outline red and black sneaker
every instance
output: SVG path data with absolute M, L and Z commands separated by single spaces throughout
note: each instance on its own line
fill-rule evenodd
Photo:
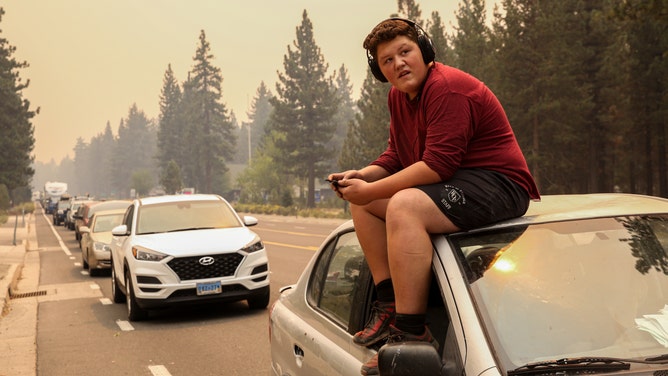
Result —
M 394 325 L 390 325 L 390 332 L 387 343 L 410 342 L 428 342 L 438 350 L 439 348 L 439 343 L 435 340 L 430 331 L 426 326 L 425 331 L 422 335 L 415 335 L 410 333 L 399 331 Z M 378 362 L 378 353 L 361 366 L 361 375 L 366 376 L 379 375 Z
M 353 338 L 353 342 L 359 345 L 366 346 L 370 346 L 388 337 L 390 324 L 394 321 L 395 311 L 396 311 L 394 302 L 381 302 L 375 301 L 371 307 L 372 311 L 371 317 L 363 330 L 356 333 Z

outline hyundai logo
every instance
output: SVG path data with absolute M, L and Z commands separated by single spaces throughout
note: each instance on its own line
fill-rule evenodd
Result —
M 205 257 L 201 257 L 199 260 L 199 263 L 204 266 L 212 265 L 215 261 L 214 257 L 206 256 Z

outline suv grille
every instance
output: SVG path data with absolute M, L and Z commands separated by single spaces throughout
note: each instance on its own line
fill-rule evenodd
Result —
M 168 262 L 169 267 L 176 272 L 181 281 L 188 280 L 213 278 L 229 276 L 233 276 L 244 256 L 238 253 L 226 254 L 213 255 L 214 262 L 208 265 L 203 265 L 198 261 L 202 258 L 207 256 L 197 256 L 191 257 L 175 258 Z

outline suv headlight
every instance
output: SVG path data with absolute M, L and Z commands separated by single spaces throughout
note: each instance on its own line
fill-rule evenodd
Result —
M 132 247 L 132 253 L 135 259 L 138 260 L 143 261 L 158 262 L 169 256 L 162 253 L 147 249 L 142 248 L 136 247 Z
M 241 251 L 249 253 L 252 253 L 264 249 L 264 245 L 260 239 L 256 238 L 255 240 L 248 245 L 242 248 Z

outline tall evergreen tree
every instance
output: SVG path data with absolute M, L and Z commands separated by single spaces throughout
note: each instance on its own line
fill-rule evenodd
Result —
M 397 0 L 398 8 L 398 16 L 408 19 L 422 26 L 423 22 L 421 14 L 422 13 L 419 4 L 414 0 Z
M 233 158 L 236 141 L 236 134 L 226 108 L 222 101 L 222 77 L 220 68 L 216 67 L 211 63 L 214 58 L 210 51 L 210 46 L 203 29 L 199 37 L 199 44 L 194 57 L 194 66 L 191 72 L 190 86 L 192 90 L 188 112 L 190 123 L 189 136 L 192 142 L 188 145 L 192 160 L 192 168 L 189 172 L 193 176 L 198 192 L 224 194 L 223 177 L 228 169 L 225 163 Z
M 248 118 L 248 122 L 244 122 L 240 129 L 238 141 L 237 156 L 236 160 L 241 163 L 250 163 L 265 133 L 265 129 L 269 120 L 272 109 L 272 105 L 269 101 L 272 95 L 266 86 L 264 82 L 261 82 L 252 101 L 250 109 L 247 114 Z
M 120 193 L 121 197 L 127 197 L 132 188 L 132 177 L 135 172 L 144 170 L 151 171 L 156 171 L 156 166 L 154 157 L 156 148 L 156 132 L 151 122 L 146 116 L 144 112 L 138 109 L 137 105 L 133 104 L 129 110 L 127 118 L 121 121 L 118 132 L 118 136 L 113 156 L 114 162 L 111 172 L 114 177 L 114 186 Z M 154 181 L 157 181 L 157 176 L 154 176 Z
M 115 140 L 112 132 L 110 123 L 108 121 L 103 132 L 92 138 L 89 145 L 90 150 L 89 155 L 88 172 L 81 177 L 90 182 L 90 188 L 79 192 L 81 194 L 89 194 L 99 198 L 105 198 L 117 196 L 112 187 L 112 183 L 113 177 L 108 173 L 112 167 L 112 158 L 115 146 Z
M 306 180 L 308 187 L 306 204 L 308 208 L 315 206 L 315 179 L 325 172 L 322 165 L 333 152 L 332 148 L 327 146 L 336 128 L 333 118 L 338 106 L 336 93 L 330 78 L 326 77 L 327 66 L 314 39 L 312 23 L 304 9 L 301 25 L 296 30 L 297 38 L 294 42 L 294 50 L 289 46 L 283 61 L 284 73 L 279 72 L 276 88 L 277 95 L 270 100 L 274 108 L 271 118 L 271 128 L 279 135 L 273 140 L 280 154 L 273 156 L 283 169 Z
M 174 75 L 171 65 L 170 63 L 164 74 L 163 85 L 161 91 L 159 104 L 160 108 L 159 123 L 157 135 L 157 154 L 158 164 L 163 173 L 170 161 L 175 161 L 175 163 L 183 163 L 184 159 L 183 155 L 188 149 L 184 142 L 185 138 L 185 127 L 182 126 L 180 114 L 180 107 L 182 95 L 180 86 Z
M 31 179 L 34 174 L 34 170 L 31 165 L 34 158 L 32 154 L 34 146 L 34 128 L 30 120 L 39 112 L 30 109 L 30 102 L 22 97 L 22 90 L 28 87 L 30 81 L 22 82 L 18 71 L 28 67 L 28 63 L 18 61 L 13 57 L 16 47 L 10 45 L 7 39 L 0 37 L 0 167 L 0 184 L 4 184 L 12 196 L 15 190 L 29 187 Z M 0 23 L 5 10 L 0 6 Z
M 457 26 L 453 38 L 453 45 L 456 52 L 456 59 L 453 65 L 478 78 L 484 81 L 487 70 L 485 64 L 489 56 L 489 30 L 486 24 L 485 0 L 462 0 L 456 14 L 457 22 Z
M 357 103 L 359 110 L 353 121 L 349 122 L 348 131 L 338 162 L 340 170 L 360 169 L 376 159 L 387 147 L 389 132 L 390 115 L 387 106 L 387 98 L 391 85 L 387 83 L 382 83 L 375 79 L 368 69 L 367 75 L 362 88 L 361 96 Z
M 335 85 L 339 102 L 340 104 L 334 118 L 336 129 L 330 144 L 335 151 L 331 155 L 330 169 L 336 169 L 337 160 L 343 146 L 349 123 L 354 119 L 356 112 L 356 106 L 352 98 L 352 85 L 347 70 L 343 64 L 337 72 L 335 76 Z
M 454 51 L 450 44 L 448 35 L 443 24 L 442 18 L 438 12 L 435 11 L 431 13 L 431 18 L 427 25 L 426 29 L 427 33 L 431 39 L 435 50 L 436 60 L 448 65 L 455 66 L 455 56 Z
M 617 19 L 623 22 L 625 32 L 630 80 L 627 87 L 629 95 L 629 108 L 634 120 L 634 130 L 628 134 L 633 157 L 628 164 L 631 192 L 640 192 L 668 197 L 668 162 L 666 129 L 668 101 L 667 89 L 668 83 L 668 13 L 668 1 L 651 1 L 631 0 L 616 4 Z

